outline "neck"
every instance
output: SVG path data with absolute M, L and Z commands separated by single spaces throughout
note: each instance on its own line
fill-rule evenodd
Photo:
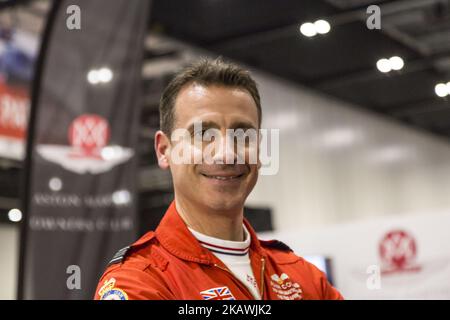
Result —
M 175 202 L 176 208 L 181 217 L 188 226 L 196 231 L 211 237 L 232 241 L 244 241 L 243 218 L 243 207 L 238 209 L 222 211 L 209 208 L 189 202 L 175 196 Z

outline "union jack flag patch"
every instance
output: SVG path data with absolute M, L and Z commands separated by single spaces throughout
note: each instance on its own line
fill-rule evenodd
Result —
M 235 298 L 228 287 L 224 286 L 225 287 L 219 287 L 213 288 L 200 292 L 204 300 L 235 300 Z

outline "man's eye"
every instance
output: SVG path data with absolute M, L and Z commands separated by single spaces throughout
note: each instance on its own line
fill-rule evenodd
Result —
M 215 130 L 206 130 L 203 134 L 203 139 L 207 141 L 211 141 L 214 140 L 215 136 Z
M 193 134 L 194 139 L 197 139 L 203 141 L 210 141 L 212 138 L 213 140 L 214 134 L 210 131 L 212 130 L 205 130 L 207 129 L 199 131 L 198 131 Z
M 204 139 L 205 131 L 206 130 L 198 130 L 200 131 L 196 131 L 193 133 L 193 137 L 194 139 L 198 139 L 200 140 Z

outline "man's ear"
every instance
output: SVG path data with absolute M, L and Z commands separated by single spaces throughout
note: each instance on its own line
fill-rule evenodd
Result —
M 158 162 L 159 167 L 162 169 L 167 170 L 170 166 L 169 158 L 170 146 L 170 141 L 169 139 L 163 131 L 159 130 L 155 133 L 155 141 L 154 146 Z

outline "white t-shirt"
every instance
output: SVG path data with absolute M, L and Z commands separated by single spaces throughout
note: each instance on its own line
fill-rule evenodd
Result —
M 232 241 L 211 237 L 198 232 L 190 228 L 188 228 L 202 246 L 210 250 L 216 257 L 222 261 L 241 283 L 245 285 L 254 297 L 255 299 L 260 300 L 261 298 L 259 290 L 251 267 L 251 263 L 249 255 L 249 249 L 251 240 L 249 232 L 243 224 L 245 239 L 243 242 L 237 241 Z

